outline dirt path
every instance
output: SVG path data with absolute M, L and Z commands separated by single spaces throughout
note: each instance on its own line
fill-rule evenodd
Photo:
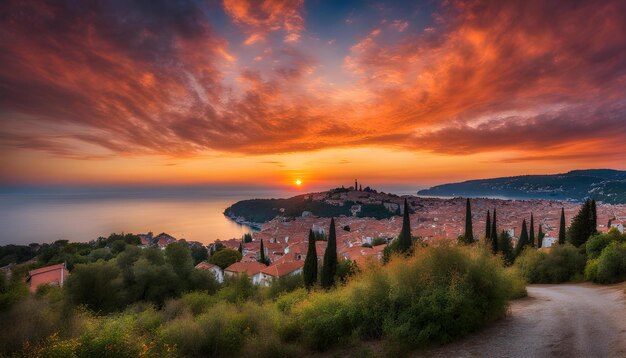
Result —
M 626 357 L 626 306 L 624 286 L 600 286 L 588 284 L 561 284 L 559 285 L 532 285 L 528 287 L 529 297 L 513 303 L 508 317 L 475 334 L 469 336 L 459 341 L 428 351 L 424 356 L 431 357 Z

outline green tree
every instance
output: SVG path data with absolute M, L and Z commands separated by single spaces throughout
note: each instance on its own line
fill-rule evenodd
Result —
M 318 267 L 316 247 L 315 240 L 315 235 L 311 229 L 309 232 L 308 244 L 308 248 L 303 269 L 304 284 L 308 288 L 314 286 L 317 281 L 317 273 Z
M 582 204 L 580 209 L 576 216 L 573 219 L 568 232 L 568 239 L 570 243 L 576 247 L 583 245 L 595 231 L 592 227 L 593 219 L 593 214 L 592 201 L 588 199 Z
M 242 255 L 236 250 L 228 249 L 224 249 L 220 250 L 209 257 L 209 262 L 218 266 L 223 269 L 224 269 L 236 262 L 240 261 L 242 259 Z
M 321 286 L 324 288 L 329 288 L 334 285 L 335 277 L 337 270 L 338 261 L 337 257 L 335 223 L 334 218 L 331 219 L 328 240 L 328 244 L 324 256 L 324 260 L 322 268 L 321 281 Z
M 194 266 L 203 261 L 206 261 L 208 258 L 208 251 L 204 245 L 191 245 L 191 253 L 193 260 L 193 264 Z
M 488 209 L 487 213 L 485 231 L 485 238 L 487 242 L 489 242 L 491 235 L 491 217 L 490 212 Z
M 165 255 L 166 263 L 170 264 L 181 281 L 186 281 L 194 267 L 190 249 L 189 248 L 187 243 L 179 241 L 168 245 L 165 250 Z
M 177 275 L 171 265 L 163 263 L 163 261 L 152 261 L 144 255 L 137 260 L 133 266 L 133 274 L 135 281 L 128 289 L 131 298 L 130 301 L 148 301 L 160 306 L 164 303 L 166 299 L 179 295 L 182 291 L 182 283 Z
M 545 234 L 543 232 L 542 225 L 540 224 L 539 223 L 538 228 L 537 243 L 537 247 L 540 248 L 542 247 L 544 236 L 545 238 Z
M 267 266 L 271 265 L 270 264 L 270 262 L 269 258 L 266 257 L 265 252 L 264 246 L 263 239 L 261 239 L 260 244 L 260 258 L 259 256 L 258 262 L 259 262 Z
M 590 217 L 590 235 L 593 235 L 597 233 L 597 214 L 596 203 L 595 199 L 592 199 L 590 203 L 590 208 L 591 212 Z
M 534 216 L 532 212 L 531 214 L 529 232 L 529 246 L 534 247 L 535 245 L 535 241 L 534 222 Z
M 409 252 L 412 246 L 412 242 L 410 222 L 409 209 L 408 202 L 405 197 L 404 205 L 403 222 L 401 231 L 398 237 L 398 244 L 397 248 L 399 252 L 405 253 Z
M 503 230 L 500 235 L 498 239 L 499 243 L 498 244 L 499 249 L 502 254 L 503 259 L 506 265 L 510 265 L 514 262 L 515 254 L 513 249 L 511 236 L 507 232 Z
M 243 255 L 243 247 L 241 242 L 239 245 L 238 252 Z
M 119 309 L 123 304 L 123 298 L 124 294 L 123 285 L 123 280 L 120 269 L 111 261 L 98 261 L 98 262 L 87 264 L 78 264 L 74 269 L 65 282 L 65 287 L 71 302 L 76 305 L 84 305 L 90 309 L 97 312 L 110 312 Z
M 522 225 L 521 233 L 516 246 L 515 249 L 515 256 L 519 256 L 524 249 L 525 247 L 529 245 L 529 238 L 527 229 L 527 225 L 525 220 L 524 218 Z
M 474 243 L 473 231 L 472 224 L 472 215 L 471 210 L 470 199 L 468 198 L 467 197 L 466 206 L 465 230 L 465 232 L 462 238 L 463 242 L 467 244 L 471 244 Z
M 496 208 L 494 208 L 493 215 L 493 219 L 491 223 L 492 227 L 491 233 L 490 235 L 490 239 L 492 246 L 492 251 L 494 254 L 498 252 L 498 246 L 497 223 Z
M 566 238 L 566 225 L 564 212 L 564 208 L 562 207 L 560 220 L 559 233 L 558 243 L 562 245 L 565 244 Z

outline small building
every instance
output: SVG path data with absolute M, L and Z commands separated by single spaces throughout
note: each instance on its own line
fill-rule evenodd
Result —
M 558 238 L 552 237 L 544 237 L 542 241 L 542 248 L 546 248 L 551 247 L 554 243 L 558 242 Z
M 619 232 L 623 234 L 625 231 L 625 226 L 624 222 L 620 221 L 618 222 L 613 222 L 611 223 L 611 227 L 608 229 L 612 228 L 616 228 Z
M 286 262 L 272 265 L 265 268 L 261 271 L 261 284 L 268 286 L 272 283 L 273 280 L 283 277 L 300 274 L 303 271 L 304 261 L 290 261 Z
M 204 270 L 212 272 L 214 276 L 219 283 L 222 283 L 224 280 L 224 274 L 222 270 L 219 266 L 203 261 L 196 265 L 195 268 L 200 270 Z
M 268 266 L 266 266 L 256 261 L 246 262 L 239 261 L 233 264 L 224 269 L 224 277 L 235 277 L 245 273 L 251 280 L 253 284 L 260 284 L 262 276 L 261 271 Z
M 63 286 L 65 279 L 68 277 L 69 273 L 64 263 L 44 267 L 37 269 L 29 271 L 27 282 L 29 285 L 30 292 L 36 292 L 38 287 L 42 285 L 52 285 Z

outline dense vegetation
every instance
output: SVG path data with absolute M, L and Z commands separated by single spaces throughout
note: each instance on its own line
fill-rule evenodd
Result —
M 36 295 L 22 299 L 0 314 L 3 322 L 15 322 L 15 327 L 0 337 L 0 352 L 32 356 L 67 356 L 82 357 L 105 356 L 127 357 L 146 356 L 296 356 L 337 346 L 358 345 L 360 340 L 382 339 L 387 348 L 411 348 L 446 342 L 466 334 L 503 315 L 510 297 L 517 295 L 525 287 L 505 269 L 500 261 L 481 246 L 463 247 L 442 245 L 431 247 L 418 247 L 412 256 L 393 257 L 385 267 L 375 262 L 330 290 L 313 289 L 308 293 L 302 286 L 302 275 L 275 282 L 269 289 L 252 285 L 246 277 L 231 280 L 218 287 L 193 286 L 187 269 L 173 270 L 165 276 L 187 277 L 186 288 L 170 287 L 181 291 L 171 293 L 170 298 L 163 296 L 132 300 L 134 290 L 124 285 L 124 270 L 120 268 L 120 257 L 128 248 L 110 260 L 77 266 L 83 273 L 72 274 L 72 284 L 64 288 L 44 288 Z M 177 260 L 188 261 L 190 253 L 182 247 L 159 258 L 154 251 L 143 251 L 129 268 L 139 265 L 166 266 Z M 116 289 L 102 289 L 91 295 L 87 291 L 96 287 L 80 277 L 92 276 L 99 283 Z M 104 299 L 84 299 L 88 295 Z M 152 286 L 170 285 L 167 281 Z

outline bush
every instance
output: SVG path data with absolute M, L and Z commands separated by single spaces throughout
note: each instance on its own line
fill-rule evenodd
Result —
M 393 258 L 388 265 L 380 269 L 366 270 L 345 286 L 328 292 L 313 292 L 306 301 L 293 307 L 293 319 L 298 325 L 292 324 L 288 333 L 298 336 L 310 347 L 317 350 L 324 350 L 354 335 L 366 338 L 386 337 L 413 347 L 445 342 L 473 331 L 488 322 L 502 316 L 506 310 L 509 297 L 517 289 L 498 258 L 493 256 L 484 247 L 456 247 L 442 245 L 434 247 L 417 248 L 412 258 Z
M 590 280 L 600 283 L 611 283 L 620 282 L 626 280 L 626 243 L 613 242 L 603 249 L 601 254 L 598 258 L 589 261 L 585 270 L 585 277 Z
M 582 275 L 586 263 L 585 256 L 579 252 L 579 250 L 570 244 L 553 246 L 548 253 L 530 248 L 525 249 L 521 255 L 515 260 L 515 265 L 524 279 L 530 283 L 558 283 L 570 281 Z
M 586 246 L 586 252 L 589 258 L 592 259 L 598 258 L 602 252 L 610 243 L 615 242 L 626 242 L 626 234 L 620 234 L 618 230 L 613 228 L 607 233 L 594 235 L 587 241 Z

